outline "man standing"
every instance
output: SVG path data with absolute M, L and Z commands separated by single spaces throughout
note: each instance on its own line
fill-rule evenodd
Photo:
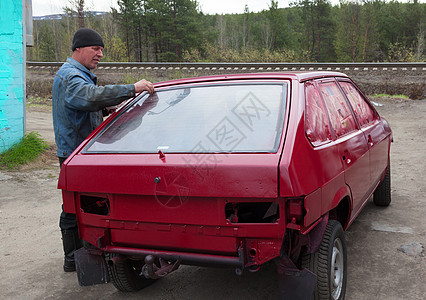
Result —
M 52 100 L 53 123 L 57 148 L 57 154 L 61 166 L 66 159 L 91 132 L 103 122 L 102 110 L 120 103 L 143 91 L 148 91 L 151 95 L 154 91 L 153 84 L 145 80 L 138 81 L 134 84 L 124 85 L 117 85 L 97 86 L 97 77 L 90 71 L 96 68 L 100 60 L 103 56 L 102 52 L 104 45 L 102 38 L 96 31 L 88 28 L 81 28 L 75 33 L 72 44 L 72 54 L 57 72 L 53 83 Z M 77 223 L 75 214 L 66 213 L 62 210 L 59 223 L 62 234 L 64 254 L 64 272 L 70 272 L 75 271 L 74 251 L 82 247 L 78 232 Z

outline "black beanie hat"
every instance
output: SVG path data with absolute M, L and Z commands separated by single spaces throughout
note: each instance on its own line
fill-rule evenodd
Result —
M 100 46 L 104 47 L 104 44 L 102 39 L 98 32 L 92 29 L 88 28 L 79 28 L 81 29 L 77 30 L 73 38 L 72 47 L 72 51 L 73 51 L 77 48 L 91 46 Z

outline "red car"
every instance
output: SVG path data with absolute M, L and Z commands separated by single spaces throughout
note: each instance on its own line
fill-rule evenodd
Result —
M 289 72 L 214 76 L 171 81 L 155 84 L 155 95 L 144 93 L 130 100 L 93 132 L 63 164 L 58 187 L 63 190 L 64 211 L 77 214 L 80 237 L 87 243 L 76 257 L 80 285 L 111 281 L 121 291 L 136 291 L 184 264 L 233 267 L 238 275 L 245 270 L 255 271 L 270 260 L 276 260 L 280 282 L 280 293 L 306 299 L 314 295 L 315 299 L 344 299 L 346 286 L 346 247 L 344 233 L 373 194 L 374 204 L 385 206 L 390 205 L 390 148 L 392 133 L 388 123 L 377 112 L 361 91 L 345 74 L 334 72 Z M 295 289 L 293 283 L 298 280 L 305 288 Z

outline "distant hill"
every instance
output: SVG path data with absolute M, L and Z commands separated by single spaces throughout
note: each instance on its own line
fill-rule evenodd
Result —
M 50 14 L 52 15 L 37 16 L 33 16 L 33 20 L 59 20 L 63 18 L 64 14 Z M 109 12 L 99 11 L 89 11 L 88 14 L 95 15 L 95 16 L 107 14 Z

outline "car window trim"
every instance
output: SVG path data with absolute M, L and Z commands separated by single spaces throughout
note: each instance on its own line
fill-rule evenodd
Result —
M 276 141 L 272 150 L 268 151 L 264 150 L 259 150 L 235 152 L 231 151 L 225 152 L 203 152 L 200 154 L 230 154 L 234 153 L 238 154 L 251 153 L 272 153 L 277 154 L 279 151 L 284 132 L 284 125 L 287 107 L 287 103 L 289 100 L 289 91 L 291 87 L 291 79 L 278 79 L 258 80 L 254 79 L 248 80 L 241 79 L 230 82 L 209 82 L 205 84 L 198 82 L 185 84 L 178 86 L 168 86 L 159 88 L 158 91 L 171 91 L 186 88 L 216 87 L 221 86 L 261 85 L 276 85 L 281 86 L 283 90 L 286 86 L 285 93 L 282 93 L 282 97 L 280 107 L 281 107 L 277 121 L 276 129 L 282 128 L 280 137 Z M 89 148 L 96 142 L 98 137 L 100 136 L 107 130 L 130 108 L 144 97 L 148 98 L 150 96 L 147 92 L 143 92 L 127 103 L 124 106 L 119 113 L 90 140 L 79 153 L 86 154 L 154 154 L 154 152 L 128 151 L 88 151 Z M 180 152 L 167 152 L 170 154 L 179 154 L 192 153 L 187 151 Z
M 337 77 L 336 80 L 338 82 L 339 88 L 343 91 L 343 89 L 340 84 L 340 82 L 346 82 L 352 84 L 355 88 L 362 98 L 372 110 L 373 111 L 374 119 L 372 122 L 363 125 L 359 124 L 358 118 L 355 115 L 352 105 L 347 97 L 344 92 L 342 93 L 349 104 L 349 105 L 352 111 L 359 129 L 362 129 L 369 126 L 369 125 L 374 123 L 374 121 L 379 119 L 380 117 L 377 111 L 372 104 L 368 98 L 353 81 L 348 78 L 341 77 Z

